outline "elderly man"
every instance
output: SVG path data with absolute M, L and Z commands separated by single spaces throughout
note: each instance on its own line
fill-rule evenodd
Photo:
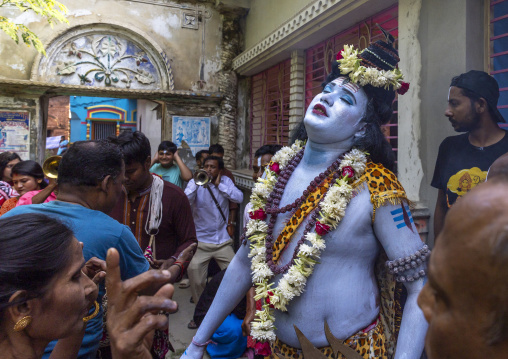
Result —
M 263 181 L 258 180 L 251 197 L 252 209 L 247 230 L 248 245 L 242 246 L 229 266 L 216 298 L 183 358 L 200 358 L 211 335 L 254 283 L 256 287 L 256 299 L 262 299 L 263 305 L 251 327 L 251 334 L 256 340 L 270 344 L 265 353 L 272 358 L 302 358 L 303 343 L 310 343 L 328 358 L 336 358 L 325 328 L 327 324 L 334 336 L 346 343 L 338 351 L 352 351 L 362 358 L 393 358 L 420 359 L 427 325 L 416 301 L 425 279 L 424 262 L 429 250 L 421 241 L 413 222 L 404 190 L 390 169 L 394 163 L 390 146 L 383 136 L 380 126 L 388 122 L 392 114 L 391 105 L 397 89 L 408 90 L 408 84 L 402 82 L 402 75 L 396 67 L 399 60 L 390 35 L 388 42 L 378 41 L 360 53 L 347 45 L 332 66 L 333 71 L 326 80 L 323 91 L 313 99 L 304 117 L 308 141 L 284 148 L 275 155 Z M 394 287 L 394 278 L 407 289 L 408 294 L 398 333 L 398 315 L 392 315 L 398 301 L 389 295 L 398 295 L 403 288 Z
M 497 176 L 478 186 L 452 207 L 447 216 L 441 233 L 431 256 L 428 271 L 428 281 L 421 292 L 418 301 L 429 324 L 425 347 L 429 359 L 457 358 L 480 359 L 508 358 L 508 269 L 508 183 L 505 176 Z

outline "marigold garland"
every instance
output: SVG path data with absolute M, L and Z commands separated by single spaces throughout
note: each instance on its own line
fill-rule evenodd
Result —
M 251 260 L 252 280 L 256 287 L 255 300 L 263 299 L 262 310 L 256 311 L 256 319 L 251 325 L 251 336 L 258 341 L 272 341 L 276 339 L 273 313 L 274 309 L 287 311 L 287 306 L 293 298 L 299 296 L 303 293 L 308 277 L 312 274 L 314 266 L 318 263 L 321 253 L 326 247 L 325 242 L 322 237 L 331 230 L 335 229 L 344 216 L 346 208 L 352 197 L 352 182 L 360 178 L 366 169 L 367 154 L 357 149 L 353 149 L 345 154 L 338 170 L 341 175 L 329 189 L 327 193 L 320 203 L 319 219 L 316 223 L 316 232 L 308 232 L 305 239 L 308 244 L 301 244 L 295 262 L 282 277 L 276 287 L 269 281 L 273 278 L 274 274 L 266 262 L 266 249 L 265 244 L 268 228 L 265 221 L 266 217 L 265 210 L 267 199 L 274 188 L 279 174 L 297 153 L 302 149 L 303 143 L 298 141 L 290 147 L 285 147 L 276 153 L 272 159 L 273 164 L 265 170 L 266 178 L 259 179 L 254 188 L 251 197 L 252 210 L 250 214 L 251 219 L 248 223 L 246 235 L 251 243 L 249 256 Z

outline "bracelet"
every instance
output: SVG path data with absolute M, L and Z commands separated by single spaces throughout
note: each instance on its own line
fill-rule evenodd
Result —
M 181 280 L 184 274 L 185 270 L 182 262 L 178 261 L 175 261 L 172 266 L 175 265 L 177 265 L 180 269 L 180 270 L 175 280 L 177 282 Z
M 218 344 L 210 339 L 211 340 L 209 340 L 204 343 L 199 343 L 194 340 L 194 336 L 191 341 L 192 343 L 193 344 L 199 347 L 205 347 L 209 344 Z

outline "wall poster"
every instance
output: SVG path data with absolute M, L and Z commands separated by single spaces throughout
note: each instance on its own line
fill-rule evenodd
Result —
M 178 148 L 182 147 L 182 141 L 185 141 L 190 148 L 193 156 L 200 150 L 208 149 L 210 145 L 210 118 L 208 117 L 173 116 L 172 129 L 172 141 L 176 144 Z
M 0 152 L 10 151 L 15 152 L 24 160 L 28 160 L 30 158 L 29 149 L 29 112 L 25 111 L 0 111 Z

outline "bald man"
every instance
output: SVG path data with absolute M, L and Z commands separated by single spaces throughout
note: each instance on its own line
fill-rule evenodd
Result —
M 444 226 L 430 258 L 427 281 L 417 301 L 429 323 L 425 346 L 429 359 L 457 358 L 480 359 L 508 358 L 508 181 L 500 176 L 478 186 L 466 195 L 451 208 L 445 220 Z
M 501 175 L 506 177 L 507 179 L 508 177 L 508 153 L 507 153 L 495 160 L 489 169 L 488 173 L 487 180 L 491 180 L 496 177 Z

